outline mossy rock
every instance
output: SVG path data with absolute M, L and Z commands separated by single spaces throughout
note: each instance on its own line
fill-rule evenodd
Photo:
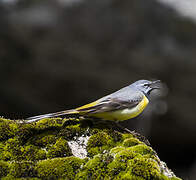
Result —
M 86 121 L 82 121 L 75 119 L 48 118 L 29 124 L 19 121 L 14 121 L 0 118 L 0 178 L 3 179 L 107 179 L 116 179 L 149 180 L 171 180 L 169 179 L 175 180 L 179 179 L 174 174 L 158 157 L 154 150 L 136 137 L 134 133 L 125 133 L 122 129 L 120 130 L 109 123 L 102 122 L 93 124 Z
M 61 138 L 57 140 L 55 144 L 48 149 L 47 157 L 49 158 L 62 157 L 71 156 L 72 154 L 68 144 L 67 141 Z
M 67 179 L 74 179 L 76 174 L 79 172 L 82 165 L 85 161 L 82 159 L 75 157 L 71 156 L 73 157 L 57 158 L 49 159 L 41 161 L 39 161 L 36 165 L 35 169 L 37 172 L 37 176 L 41 178 L 52 179 L 64 178 Z
M 16 178 L 25 177 L 32 177 L 36 176 L 35 165 L 33 161 L 18 161 L 10 163 L 10 167 L 9 176 L 12 177 Z
M 0 178 L 6 176 L 8 174 L 9 170 L 9 163 L 4 161 L 0 160 Z

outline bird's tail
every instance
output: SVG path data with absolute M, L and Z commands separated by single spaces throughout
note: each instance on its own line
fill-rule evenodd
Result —
M 50 113 L 42 115 L 35 116 L 27 118 L 25 122 L 29 123 L 34 122 L 35 122 L 44 118 L 51 118 L 60 116 L 64 116 L 73 114 L 73 115 L 75 114 L 76 116 L 79 112 L 77 110 L 73 109 L 69 110 L 68 110 L 52 113 Z

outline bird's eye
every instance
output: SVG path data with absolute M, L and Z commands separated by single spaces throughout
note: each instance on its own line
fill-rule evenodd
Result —
M 146 87 L 148 87 L 150 85 L 147 83 L 143 85 Z

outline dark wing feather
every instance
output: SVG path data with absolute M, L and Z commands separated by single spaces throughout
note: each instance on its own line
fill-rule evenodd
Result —
M 93 106 L 86 108 L 85 108 L 78 110 L 78 111 L 86 113 L 98 113 L 109 112 L 118 110 L 128 108 L 132 108 L 138 105 L 141 101 L 143 97 L 142 96 L 138 98 L 133 100 L 121 100 L 117 98 L 113 98 L 109 97 L 106 99 L 101 101 L 97 104 Z

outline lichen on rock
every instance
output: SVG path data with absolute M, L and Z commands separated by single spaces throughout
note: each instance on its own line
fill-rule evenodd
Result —
M 94 123 L 89 125 L 88 121 L 81 121 L 77 119 L 47 118 L 30 124 L 24 122 L 4 119 L 5 118 L 0 118 L 0 175 L 1 179 L 14 179 L 18 178 L 43 179 L 120 179 L 150 180 L 152 179 L 165 180 L 175 180 L 180 179 L 175 176 L 173 172 L 167 168 L 166 164 L 161 161 L 154 150 L 139 139 L 134 134 L 128 133 L 118 129 L 115 129 L 111 123 Z

